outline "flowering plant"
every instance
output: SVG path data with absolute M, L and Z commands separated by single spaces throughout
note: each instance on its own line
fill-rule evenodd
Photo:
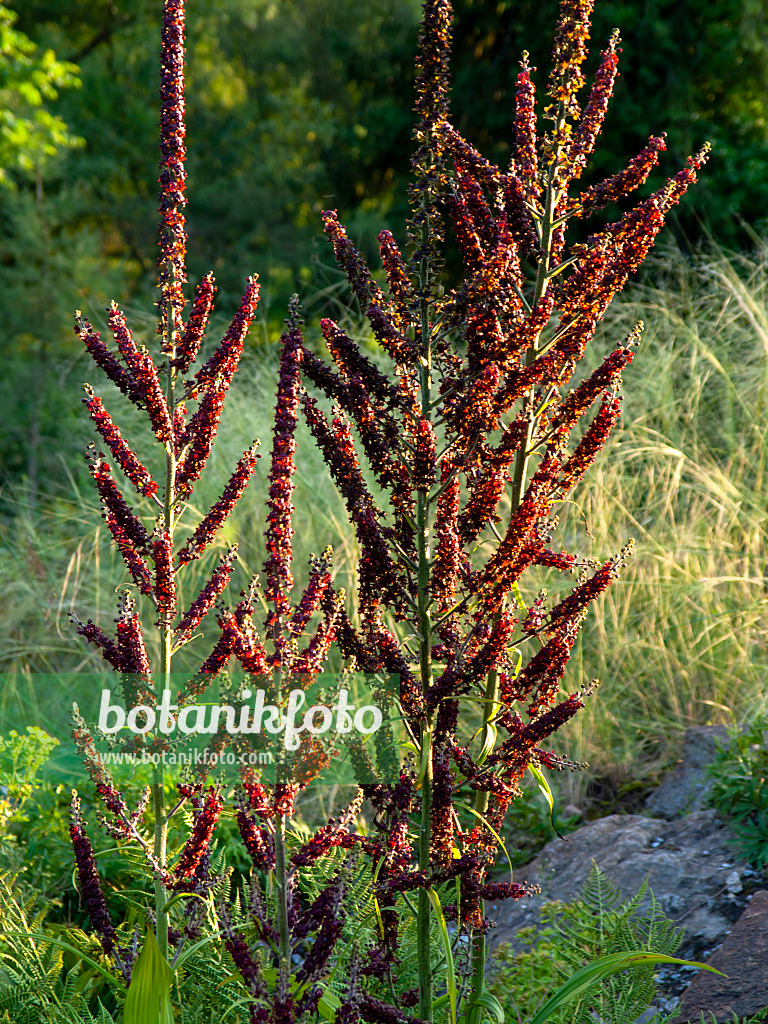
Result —
M 185 964 L 185 944 L 198 939 L 207 903 L 245 984 L 251 1020 L 287 1024 L 320 1012 L 341 1022 L 433 1021 L 436 1015 L 471 1020 L 494 1007 L 484 988 L 486 899 L 522 898 L 527 886 L 492 878 L 505 815 L 525 773 L 576 766 L 544 745 L 581 707 L 594 686 L 561 694 L 566 665 L 589 605 L 617 578 L 629 548 L 596 566 L 551 546 L 560 506 L 594 461 L 619 419 L 621 371 L 631 362 L 641 324 L 583 382 L 571 387 L 572 377 L 609 303 L 646 256 L 669 208 L 679 202 L 706 156 L 704 149 L 658 191 L 581 243 L 567 245 L 567 225 L 619 200 L 643 184 L 665 146 L 654 136 L 626 168 L 600 184 L 577 190 L 607 109 L 617 70 L 619 35 L 610 37 L 583 112 L 575 98 L 582 86 L 592 0 L 562 0 L 543 114 L 548 127 L 539 135 L 533 72 L 524 57 L 518 80 L 514 155 L 506 171 L 488 162 L 448 121 L 450 3 L 426 0 L 418 57 L 416 147 L 406 256 L 388 230 L 379 235 L 386 290 L 376 281 L 333 210 L 324 215 L 326 233 L 392 373 L 334 322 L 320 321 L 333 368 L 304 342 L 298 303 L 292 304 L 283 336 L 270 468 L 263 630 L 255 622 L 259 582 L 254 579 L 233 611 L 219 607 L 216 645 L 175 697 L 177 707 L 193 701 L 233 660 L 283 702 L 289 689 L 317 677 L 334 642 L 352 669 L 398 677 L 400 710 L 411 756 L 394 783 L 382 778 L 359 743 L 352 756 L 370 775 L 346 811 L 291 851 L 285 837 L 296 797 L 328 759 L 328 751 L 316 742 L 268 786 L 257 771 L 244 771 L 235 800 L 238 827 L 255 869 L 243 911 L 212 900 L 221 880 L 211 870 L 210 845 L 224 803 L 222 788 L 207 784 L 208 767 L 177 782 L 178 799 L 168 808 L 161 765 L 135 808 L 129 806 L 98 754 L 94 736 L 76 710 L 74 738 L 108 813 L 103 824 L 119 841 L 137 845 L 149 866 L 154 885 L 153 931 L 138 958 L 138 942 L 123 942 L 107 908 L 76 793 L 73 797 L 72 836 L 85 906 L 129 991 L 125 1012 L 156 1012 L 138 1004 L 147 973 L 164 980 L 151 996 L 168 1016 L 168 971 Z M 133 582 L 156 614 L 161 664 L 152 669 L 134 599 L 123 596 L 114 639 L 91 621 L 76 626 L 120 677 L 127 711 L 136 723 L 172 685 L 171 660 L 221 598 L 235 566 L 235 549 L 228 552 L 181 615 L 184 579 L 236 505 L 257 465 L 256 444 L 247 448 L 219 499 L 179 545 L 180 519 L 206 464 L 259 296 L 253 277 L 222 342 L 194 374 L 215 292 L 212 275 L 202 278 L 185 322 L 184 0 L 164 0 L 162 43 L 159 307 L 160 365 L 136 344 L 117 306 L 108 313 L 117 355 L 78 313 L 76 330 L 93 358 L 125 397 L 144 412 L 164 456 L 164 479 L 156 483 L 90 387 L 84 402 L 113 460 L 158 515 L 153 529 L 129 506 L 102 454 L 88 454 L 106 523 Z M 360 547 L 356 623 L 332 583 L 329 552 L 314 561 L 299 602 L 291 603 L 295 435 L 300 408 L 344 500 Z M 376 927 L 374 942 L 353 942 L 343 999 L 330 1002 L 325 983 L 345 922 L 344 897 L 352 859 L 361 854 L 370 860 Z M 579 574 L 571 592 L 558 603 L 524 596 L 520 581 L 538 567 Z M 415 919 L 419 987 L 398 996 L 392 983 L 404 923 L 410 911 Z M 338 847 L 349 856 L 310 902 L 297 896 L 297 879 Z M 162 754 L 170 739 L 149 724 L 130 739 L 133 748 Z M 462 277 L 447 288 L 443 255 L 448 223 L 462 264 Z M 169 850 L 169 826 L 185 804 L 192 807 L 191 830 L 177 850 Z M 434 935 L 440 934 L 447 995 L 436 1000 Z M 375 811 L 373 838 L 354 830 L 364 796 Z M 481 709 L 475 735 L 461 735 L 462 706 Z M 367 484 L 356 450 L 364 451 L 377 490 Z M 232 739 L 221 728 L 211 743 L 218 751 Z M 307 387 L 332 400 L 330 416 Z M 574 430 L 598 406 L 578 441 Z
M 87 457 L 109 531 L 135 587 L 153 611 L 160 649 L 160 665 L 152 666 L 136 602 L 127 591 L 121 596 L 115 637 L 109 636 L 96 622 L 75 620 L 77 632 L 97 648 L 119 678 L 126 709 L 107 708 L 133 727 L 124 748 L 154 764 L 152 782 L 132 808 L 118 788 L 93 734 L 75 705 L 73 738 L 107 811 L 101 823 L 116 840 L 139 848 L 153 878 L 154 908 L 145 912 L 155 928 L 139 956 L 138 935 L 122 936 L 114 924 L 103 892 L 77 792 L 73 792 L 71 833 L 83 902 L 106 954 L 112 958 L 131 994 L 139 991 L 135 971 L 158 958 L 176 968 L 184 964 L 185 948 L 198 941 L 211 900 L 223 881 L 211 871 L 211 842 L 224 805 L 221 785 L 206 785 L 214 755 L 176 784 L 176 799 L 168 807 L 162 759 L 173 741 L 155 720 L 198 699 L 229 662 L 235 662 L 282 706 L 291 687 L 306 689 L 321 671 L 334 636 L 343 596 L 330 590 L 329 551 L 312 561 L 307 587 L 295 604 L 291 602 L 293 460 L 299 395 L 300 338 L 298 309 L 292 308 L 283 338 L 271 455 L 263 597 L 268 612 L 261 632 L 254 621 L 259 579 L 255 577 L 233 610 L 218 605 L 235 567 L 236 547 L 231 547 L 182 612 L 182 593 L 192 566 L 208 548 L 240 499 L 258 463 L 257 441 L 247 447 L 218 500 L 180 544 L 181 520 L 212 451 L 226 396 L 238 367 L 260 294 L 256 278 L 249 279 L 240 307 L 215 351 L 195 372 L 216 290 L 210 273 L 199 282 L 190 314 L 184 320 L 185 251 L 184 0 L 165 0 L 162 30 L 159 303 L 160 364 L 136 344 L 123 314 L 113 303 L 107 318 L 116 353 L 78 311 L 75 330 L 98 366 L 127 399 L 142 410 L 163 453 L 164 478 L 156 482 L 89 385 L 83 402 L 114 462 L 157 515 L 153 528 L 130 506 L 103 454 L 90 450 Z M 270 788 L 245 769 L 236 800 L 236 822 L 255 869 L 270 874 L 276 895 L 273 916 L 266 914 L 257 885 L 248 896 L 251 925 L 261 942 L 277 951 L 280 971 L 271 997 L 258 957 L 253 959 L 224 903 L 212 904 L 226 947 L 242 972 L 254 1002 L 252 1019 L 265 1019 L 265 1006 L 290 1008 L 290 1015 L 314 1011 L 322 993 L 317 985 L 332 945 L 322 908 L 338 905 L 345 885 L 343 870 L 301 913 L 294 903 L 292 872 L 316 856 L 312 843 L 286 861 L 285 832 L 297 795 L 327 763 L 328 753 L 320 742 L 308 742 L 291 762 L 283 765 Z M 201 621 L 218 606 L 219 633 L 212 650 L 179 690 L 171 664 L 176 653 L 192 640 Z M 291 944 L 316 932 L 324 937 L 298 975 L 290 978 Z M 191 808 L 191 830 L 177 849 L 169 849 L 170 828 L 184 808 Z M 360 806 L 357 798 L 344 816 L 324 826 L 325 845 L 341 834 Z M 209 742 L 215 756 L 233 739 L 222 725 Z M 300 998 L 289 994 L 289 984 L 300 984 Z M 147 1005 L 139 1004 L 130 1012 L 149 1013 Z M 166 1002 L 169 975 L 162 972 L 163 983 Z
M 619 35 L 610 36 L 583 111 L 579 103 L 593 0 L 562 0 L 540 126 L 532 68 L 524 54 L 518 78 L 513 156 L 506 171 L 488 162 L 449 122 L 449 58 L 451 11 L 449 0 L 427 0 L 419 45 L 415 141 L 406 256 L 388 230 L 378 235 L 386 286 L 382 289 L 332 210 L 323 215 L 326 232 L 377 343 L 395 370 L 389 375 L 331 319 L 320 323 L 335 369 L 304 347 L 301 376 L 334 403 L 330 421 L 311 397 L 303 398 L 304 415 L 348 509 L 360 546 L 357 628 L 342 618 L 338 639 L 344 654 L 369 671 L 383 668 L 400 676 L 402 711 L 418 764 L 394 787 L 365 787 L 385 830 L 374 871 L 383 924 L 376 962 L 392 963 L 398 956 L 399 894 L 418 891 L 418 1018 L 432 1021 L 435 1010 L 430 934 L 438 921 L 450 917 L 473 949 L 459 992 L 449 986 L 452 1015 L 483 1007 L 486 920 L 482 901 L 523 897 L 525 885 L 491 880 L 505 814 L 526 772 L 575 767 L 545 746 L 549 737 L 579 710 L 595 685 L 561 696 L 566 665 L 589 605 L 610 586 L 626 561 L 631 545 L 596 567 L 551 545 L 559 508 L 590 467 L 619 419 L 621 374 L 631 361 L 642 323 L 582 382 L 572 386 L 574 372 L 611 300 L 643 262 L 667 214 L 695 180 L 707 146 L 658 191 L 580 243 L 568 245 L 567 226 L 622 199 L 644 183 L 665 147 L 664 136 L 652 137 L 638 155 L 608 180 L 578 189 L 603 122 L 617 73 Z M 535 566 L 579 575 L 565 599 L 548 604 L 545 592 L 524 599 L 520 580 Z M 463 267 L 458 282 L 446 290 L 443 257 L 447 222 Z M 461 707 L 482 707 L 481 725 L 468 745 L 458 734 Z M 442 908 L 434 900 L 437 885 L 456 878 L 458 898 Z M 382 497 L 367 488 L 356 453 L 354 431 Z M 365 1020 L 395 1019 L 363 1009 L 352 985 L 348 999 Z M 596 405 L 597 410 L 577 441 L 576 428 Z

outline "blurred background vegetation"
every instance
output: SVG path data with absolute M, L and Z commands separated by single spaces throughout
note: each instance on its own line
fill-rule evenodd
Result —
M 71 316 L 76 307 L 98 321 L 109 298 L 151 314 L 156 239 L 158 0 L 0 0 L 0 105 L 0 342 L 5 372 L 0 456 L 5 480 L 48 495 L 68 485 L 59 454 L 77 408 L 77 391 L 82 355 L 71 334 Z M 278 329 L 288 296 L 339 284 L 318 228 L 321 209 L 338 208 L 355 239 L 373 256 L 380 227 L 401 230 L 409 165 L 413 63 L 421 5 L 415 0 L 190 0 L 188 7 L 189 267 L 193 281 L 214 268 L 220 289 L 219 308 L 231 308 L 248 273 L 258 271 L 264 287 L 262 312 L 271 335 Z M 673 172 L 707 138 L 715 149 L 702 183 L 687 201 L 673 230 L 679 244 L 687 248 L 710 236 L 730 248 L 748 243 L 748 228 L 768 214 L 768 14 L 762 0 L 641 0 L 600 0 L 594 21 L 592 67 L 614 24 L 623 29 L 622 73 L 591 173 L 602 178 L 640 149 L 649 134 L 667 130 L 669 149 L 657 178 Z M 557 0 L 457 0 L 455 29 L 453 117 L 460 129 L 498 162 L 508 157 L 514 114 L 514 82 L 521 51 L 527 47 L 544 86 Z
M 768 428 L 768 305 L 765 234 L 768 217 L 768 10 L 760 0 L 597 0 L 589 71 L 614 24 L 622 30 L 621 78 L 589 174 L 592 180 L 617 170 L 654 134 L 666 130 L 668 149 L 652 188 L 709 138 L 714 156 L 665 234 L 665 247 L 607 319 L 593 362 L 641 315 L 649 324 L 641 352 L 628 377 L 624 426 L 565 525 L 591 557 L 606 557 L 633 534 L 639 551 L 626 580 L 613 588 L 581 641 L 570 682 L 601 676 L 605 686 L 567 740 L 571 756 L 592 761 L 592 779 L 646 780 L 671 756 L 684 725 L 742 712 L 759 695 L 766 673 L 765 439 Z M 156 237 L 158 0 L 0 0 L 0 479 L 0 592 L 1 670 L 24 674 L 96 664 L 67 627 L 68 609 L 110 621 L 112 592 L 123 576 L 104 539 L 81 454 L 93 433 L 79 406 L 84 379 L 102 387 L 72 333 L 72 313 L 79 308 L 100 328 L 110 299 L 119 301 L 143 342 L 152 344 Z M 217 325 L 224 326 L 248 274 L 257 272 L 263 282 L 261 320 L 251 333 L 244 375 L 218 445 L 210 499 L 253 436 L 268 444 L 277 337 L 289 294 L 298 290 L 310 315 L 337 307 L 346 290 L 319 229 L 321 209 L 337 207 L 351 234 L 376 265 L 376 234 L 385 226 L 402 236 L 410 152 L 413 64 L 420 13 L 418 0 L 188 0 L 188 208 L 190 281 L 213 268 L 219 285 Z M 455 0 L 452 118 L 463 132 L 497 162 L 507 160 L 514 116 L 514 86 L 520 52 L 528 48 L 544 89 L 557 0 Z M 347 575 L 356 558 L 342 507 L 314 450 L 306 449 L 296 505 L 306 509 L 299 555 L 335 543 L 338 574 Z M 260 569 L 264 467 L 248 492 L 240 549 L 247 569 Z M 583 803 L 588 775 L 568 795 Z

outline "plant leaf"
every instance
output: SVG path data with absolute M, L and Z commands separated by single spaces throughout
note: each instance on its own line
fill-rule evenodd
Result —
M 3 931 L 3 936 L 9 938 L 28 938 L 49 943 L 75 955 L 111 983 L 118 992 L 124 991 L 122 980 L 101 966 L 92 958 L 76 947 L 51 935 L 39 932 Z
M 450 1006 L 452 1024 L 456 1024 L 457 1014 L 457 987 L 450 938 L 438 894 L 430 888 L 427 893 L 438 921 L 440 933 L 446 959 L 446 983 Z
M 491 993 L 486 991 L 481 993 L 468 1008 L 468 1021 L 473 1024 L 479 1019 L 480 1011 L 483 1007 L 494 1018 L 497 1024 L 505 1024 L 505 1013 L 502 1005 L 496 996 Z
M 579 970 L 553 995 L 535 1015 L 529 1024 L 543 1024 L 556 1009 L 581 995 L 594 985 L 608 977 L 628 968 L 660 963 L 669 963 L 700 968 L 722 975 L 721 972 L 710 966 L 699 962 L 680 959 L 661 954 L 638 951 L 631 951 L 605 956 Z
M 131 980 L 123 1010 L 123 1024 L 173 1024 L 173 1014 L 171 1002 L 171 985 L 173 973 L 161 953 L 153 931 L 149 928 L 140 954 L 133 969 Z
M 499 844 L 507 859 L 510 870 L 510 880 L 513 881 L 513 867 L 512 862 L 505 845 L 498 832 L 494 829 L 483 815 L 470 805 L 462 801 L 454 800 L 455 805 L 463 808 L 469 811 L 485 825 Z
M 546 778 L 539 768 L 535 764 L 530 764 L 529 769 L 531 773 L 537 781 L 539 787 L 545 798 L 550 810 L 550 823 L 553 830 L 559 838 L 564 839 L 564 838 L 555 825 L 554 814 L 554 801 L 552 793 Z

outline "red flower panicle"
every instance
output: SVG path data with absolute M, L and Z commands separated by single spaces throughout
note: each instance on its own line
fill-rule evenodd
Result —
M 412 483 L 415 490 L 427 493 L 434 484 L 436 479 L 436 448 L 434 431 L 431 423 L 422 416 L 417 423 L 415 435 L 415 446 Z
M 204 392 L 198 407 L 180 438 L 182 448 L 176 472 L 176 490 L 179 497 L 189 497 L 195 482 L 200 478 L 212 450 L 222 414 L 225 399 L 242 354 L 246 333 L 254 315 L 259 292 L 255 278 L 251 278 L 238 310 L 223 341 L 211 358 L 198 372 L 196 377 L 195 396 L 200 389 Z
M 531 79 L 531 71 L 537 70 L 528 66 L 528 53 L 523 53 L 522 71 L 518 74 L 517 83 L 515 128 L 516 132 L 515 167 L 523 182 L 526 199 L 531 202 L 537 198 L 541 190 L 538 180 L 538 165 L 535 104 L 535 89 Z
M 462 558 L 462 547 L 458 532 L 458 520 L 460 493 L 460 482 L 458 474 L 450 461 L 446 460 L 442 465 L 443 480 L 441 485 L 446 488 L 441 495 L 438 504 L 435 530 L 437 538 L 437 548 L 432 569 L 431 587 L 438 609 L 441 613 L 446 613 L 454 600 Z
M 117 789 L 113 779 L 98 753 L 93 737 L 81 716 L 76 703 L 72 711 L 73 729 L 71 735 L 77 750 L 103 802 L 114 818 L 112 825 L 123 836 L 129 832 L 128 823 L 130 815 L 122 795 Z
M 135 401 L 136 399 L 134 383 L 131 374 L 119 361 L 100 338 L 99 332 L 95 332 L 88 320 L 83 317 L 79 310 L 75 315 L 75 332 L 82 341 L 90 355 L 123 394 Z
M 150 672 L 150 665 L 145 645 L 139 617 L 135 610 L 136 606 L 130 595 L 125 594 L 121 596 L 120 614 L 117 620 L 117 642 L 120 655 L 120 670 L 124 673 L 128 673 L 148 677 Z
M 575 129 L 567 154 L 570 174 L 573 179 L 578 178 L 586 167 L 587 159 L 593 151 L 606 114 L 618 71 L 618 52 L 620 39 L 618 30 L 613 31 L 607 47 L 601 55 L 601 62 L 597 72 L 587 105 Z
M 268 558 L 264 568 L 266 579 L 265 598 L 274 607 L 269 616 L 269 624 L 285 618 L 290 613 L 289 594 L 294 581 L 291 570 L 293 529 L 292 522 L 293 506 L 291 500 L 295 485 L 293 479 L 295 471 L 294 455 L 296 447 L 295 434 L 299 401 L 299 367 L 301 362 L 302 342 L 300 330 L 297 323 L 281 338 L 282 350 L 275 413 L 274 437 L 271 458 L 270 485 L 266 534 Z
M 225 391 L 229 387 L 242 355 L 246 335 L 255 315 L 260 293 L 260 286 L 256 277 L 250 277 L 238 309 L 221 343 L 211 357 L 196 373 L 195 380 L 198 385 L 219 380 Z
M 202 858 L 206 854 L 223 806 L 219 791 L 211 786 L 202 802 L 199 797 L 193 799 L 195 821 L 191 832 L 181 851 L 174 871 L 179 887 L 184 887 L 186 880 L 194 873 Z
M 148 595 L 153 592 L 150 573 L 142 554 L 149 546 L 149 537 L 143 525 L 130 508 L 115 484 L 108 465 L 89 451 L 86 457 L 103 506 L 102 516 L 121 554 L 134 582 L 141 592 Z
M 574 98 L 585 82 L 582 70 L 582 66 L 587 54 L 586 44 L 589 38 L 590 22 L 594 0 L 561 0 L 558 23 L 556 29 L 553 53 L 553 65 L 549 81 L 548 93 L 556 104 L 561 104 L 567 116 L 578 116 L 580 110 Z M 554 119 L 556 114 L 552 111 L 550 116 Z
M 303 634 L 312 616 L 320 606 L 331 584 L 331 578 L 329 567 L 332 551 L 329 547 L 321 557 L 311 556 L 310 563 L 311 570 L 308 584 L 287 625 L 290 633 L 297 637 Z
M 178 554 L 178 563 L 183 564 L 199 557 L 211 542 L 218 530 L 228 518 L 248 485 L 260 457 L 256 452 L 259 442 L 255 441 L 251 447 L 241 457 L 220 498 L 210 509 Z
M 331 645 L 335 637 L 336 624 L 339 614 L 341 601 L 343 594 L 337 596 L 331 594 L 331 600 L 324 602 L 324 614 L 314 634 L 305 648 L 300 653 L 295 662 L 295 672 L 300 676 L 312 677 L 320 672 Z
M 93 926 L 98 934 L 105 953 L 110 955 L 115 949 L 117 936 L 100 882 L 93 850 L 82 818 L 80 801 L 77 791 L 73 789 L 71 804 L 71 821 L 69 830 L 73 846 L 80 884 L 81 898 Z
M 404 262 L 394 237 L 390 231 L 384 230 L 379 235 L 381 261 L 385 271 L 394 307 L 393 315 L 400 329 L 408 324 L 415 308 L 416 299 L 413 287 Z
M 125 706 L 129 710 L 140 705 L 153 707 L 156 699 L 152 689 L 150 662 L 147 655 L 140 619 L 135 609 L 135 603 L 129 594 L 122 594 L 120 604 L 120 613 L 117 620 L 116 633 L 117 644 L 120 655 L 120 669 L 122 673 L 122 689 Z
M 626 168 L 603 181 L 592 186 L 580 195 L 578 208 L 581 216 L 586 216 L 627 195 L 645 183 L 649 174 L 658 161 L 658 153 L 666 149 L 665 135 L 649 138 L 648 144 L 630 162 Z
M 149 498 L 157 492 L 158 486 L 127 443 L 105 409 L 101 400 L 89 385 L 85 385 L 86 398 L 83 400 L 91 418 L 117 463 L 139 492 Z
M 186 281 L 186 233 L 183 208 L 186 204 L 185 135 L 184 64 L 185 0 L 165 0 L 162 25 L 160 93 L 160 144 L 159 211 L 160 215 L 158 274 L 161 293 L 160 305 L 162 332 L 170 353 L 176 344 L 180 318 L 184 304 L 183 285 Z
M 250 813 L 247 801 L 241 793 L 236 802 L 236 819 L 241 837 L 256 870 L 263 871 L 269 871 L 275 867 L 274 842 L 269 830 L 258 824 Z
M 326 342 L 335 362 L 347 378 L 358 376 L 372 398 L 385 405 L 395 405 L 398 400 L 397 391 L 386 376 L 375 365 L 371 360 L 364 356 L 358 347 L 332 319 L 322 319 L 320 325 Z
M 333 246 L 335 256 L 339 265 L 345 272 L 362 309 L 367 309 L 371 302 L 379 306 L 384 305 L 385 301 L 381 290 L 375 282 L 367 265 L 347 234 L 346 230 L 339 222 L 336 211 L 323 211 L 322 215 L 325 231 Z
M 313 400 L 304 399 L 303 410 L 311 432 L 315 438 L 333 477 L 346 504 L 350 518 L 355 526 L 363 558 L 373 574 L 377 577 L 381 590 L 376 600 L 382 597 L 391 604 L 399 608 L 402 604 L 402 587 L 396 565 L 378 525 L 379 513 L 363 480 L 348 423 L 339 414 L 334 418 L 331 428 Z
M 217 598 L 221 595 L 228 583 L 234 567 L 234 562 L 237 556 L 237 545 L 234 545 L 222 559 L 208 581 L 175 628 L 176 644 L 182 643 L 188 640 L 194 631 L 213 606 Z
M 201 280 L 196 289 L 192 310 L 176 350 L 176 355 L 172 362 L 173 367 L 177 369 L 181 374 L 185 374 L 196 360 L 205 335 L 205 332 L 213 305 L 213 298 L 216 290 L 213 274 L 209 272 Z
M 172 548 L 170 536 L 164 531 L 159 531 L 152 541 L 151 548 L 155 566 L 155 586 L 154 591 L 161 621 L 168 623 L 173 618 L 176 612 L 176 585 L 175 574 L 172 559 Z
M 74 613 L 70 613 L 71 618 L 75 625 L 75 630 L 78 635 L 82 636 L 90 643 L 101 650 L 103 658 L 117 671 L 122 671 L 122 663 L 120 651 L 114 641 L 96 624 L 89 618 L 86 623 L 82 623 Z

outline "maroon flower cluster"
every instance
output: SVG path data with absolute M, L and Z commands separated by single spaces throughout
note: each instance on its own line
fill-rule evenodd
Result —
M 166 0 L 164 5 L 162 29 L 160 96 L 161 105 L 160 122 L 160 144 L 161 152 L 159 186 L 160 240 L 159 273 L 161 328 L 170 352 L 173 348 L 176 323 L 185 303 L 182 286 L 186 281 L 186 234 L 183 208 L 186 204 L 185 136 L 184 61 L 185 0 Z
M 409 254 L 404 259 L 390 231 L 380 234 L 385 293 L 333 212 L 323 216 L 336 258 L 394 371 L 391 377 L 330 320 L 321 325 L 335 370 L 305 348 L 301 376 L 335 405 L 331 422 L 311 396 L 302 399 L 307 422 L 348 510 L 359 543 L 358 625 L 340 611 L 336 633 L 342 655 L 371 671 L 389 671 L 400 676 L 400 705 L 421 763 L 407 772 L 414 790 L 426 791 L 419 830 L 429 837 L 429 861 L 414 850 L 407 822 L 392 787 L 366 787 L 376 807 L 382 853 L 376 867 L 386 956 L 396 958 L 399 927 L 396 893 L 428 887 L 439 877 L 461 877 L 461 927 L 484 931 L 483 899 L 521 898 L 526 888 L 487 881 L 506 811 L 531 765 L 560 769 L 567 763 L 540 745 L 581 708 L 589 691 L 562 694 L 567 664 L 586 612 L 618 575 L 628 551 L 606 561 L 559 602 L 522 598 L 526 575 L 533 566 L 563 573 L 584 567 L 575 554 L 552 545 L 553 514 L 603 450 L 620 417 L 622 373 L 631 362 L 641 324 L 582 383 L 573 384 L 574 372 L 610 303 L 646 257 L 667 213 L 694 181 L 706 148 L 663 187 L 580 244 L 567 245 L 566 225 L 640 189 L 664 148 L 664 136 L 654 136 L 624 170 L 571 196 L 594 150 L 618 74 L 619 35 L 610 36 L 583 111 L 577 98 L 583 86 L 593 0 L 561 0 L 544 116 L 552 126 L 545 132 L 538 126 L 534 74 L 525 55 L 517 83 L 514 156 L 507 171 L 488 162 L 448 121 L 448 56 L 451 12 L 447 0 L 427 0 L 420 43 Z M 444 296 L 438 286 L 443 214 L 451 224 L 463 271 L 460 283 Z M 462 701 L 468 698 L 484 709 L 484 724 L 471 752 L 460 742 Z M 366 1001 L 359 981 L 350 989 L 349 1019 L 388 1019 L 399 1011 Z M 390 508 L 367 488 L 358 445 Z M 464 831 L 461 793 L 483 816 Z
M 81 898 L 93 926 L 98 934 L 105 953 L 110 954 L 116 947 L 116 933 L 101 885 L 91 844 L 82 818 L 80 801 L 77 791 L 73 790 L 71 802 L 71 820 L 69 831 L 73 846 L 80 885 Z
M 301 336 L 296 328 L 283 335 L 280 372 L 275 411 L 274 441 L 272 450 L 267 523 L 267 548 L 269 557 L 265 565 L 266 582 L 265 597 L 273 606 L 268 619 L 267 628 L 273 630 L 275 637 L 290 609 L 289 596 L 293 581 L 291 570 L 293 529 L 292 514 L 295 509 L 291 501 L 295 485 L 293 479 L 295 471 L 294 454 L 296 446 L 295 433 L 299 400 L 299 369 L 302 351 Z
M 123 437 L 104 407 L 101 399 L 96 396 L 90 386 L 85 385 L 86 397 L 83 401 L 93 421 L 116 462 L 141 494 L 150 497 L 157 492 L 158 486 L 151 477 L 148 471 L 141 463 Z
M 197 869 L 202 859 L 206 855 L 223 806 L 220 793 L 216 788 L 210 787 L 204 800 L 193 796 L 193 802 L 195 819 L 192 831 L 181 851 L 175 869 L 177 886 L 183 887 L 186 881 Z
M 199 557 L 210 544 L 218 530 L 229 517 L 248 484 L 260 457 L 256 452 L 259 442 L 255 442 L 241 457 L 220 498 L 201 521 L 178 554 L 178 563 L 183 564 Z
M 172 362 L 173 367 L 183 374 L 187 372 L 197 358 L 204 339 L 209 317 L 213 306 L 213 298 L 216 289 L 213 274 L 209 272 L 201 280 L 196 289 L 192 310 L 176 350 L 176 354 Z
M 183 707 L 233 660 L 247 675 L 238 696 L 255 677 L 278 705 L 320 673 L 334 642 L 350 667 L 399 680 L 395 718 L 402 721 L 412 754 L 395 785 L 382 783 L 362 742 L 350 746 L 350 761 L 368 778 L 348 809 L 287 854 L 286 824 L 303 789 L 327 767 L 335 751 L 313 736 L 268 786 L 256 770 L 244 771 L 234 813 L 255 871 L 269 873 L 276 912 L 268 914 L 257 877 L 242 908 L 219 908 L 223 941 L 248 988 L 252 1022 L 290 1024 L 315 1013 L 345 924 L 345 901 L 356 856 L 369 859 L 377 903 L 378 942 L 354 961 L 338 1020 L 415 1024 L 420 1020 L 388 1002 L 388 982 L 397 965 L 402 924 L 416 892 L 419 986 L 406 1000 L 431 1019 L 430 888 L 455 880 L 460 898 L 445 910 L 475 945 L 488 928 L 483 901 L 523 897 L 526 886 L 490 880 L 506 813 L 528 769 L 575 767 L 542 745 L 580 710 L 593 688 L 563 690 L 569 660 L 588 609 L 615 580 L 630 550 L 592 564 L 555 544 L 556 510 L 595 462 L 620 420 L 622 373 L 631 362 L 640 326 L 577 385 L 573 375 L 610 303 L 645 259 L 670 209 L 681 200 L 707 156 L 706 147 L 659 190 L 577 244 L 568 245 L 566 225 L 641 189 L 666 144 L 659 134 L 617 174 L 574 195 L 604 121 L 618 69 L 619 37 L 611 35 L 582 113 L 580 102 L 593 0 L 561 0 L 544 116 L 548 130 L 538 124 L 534 72 L 525 56 L 517 81 L 514 152 L 506 171 L 492 164 L 448 122 L 450 0 L 426 0 L 419 45 L 415 137 L 407 251 L 385 230 L 379 237 L 385 287 L 381 287 L 334 211 L 323 213 L 326 235 L 383 355 L 381 360 L 330 318 L 322 320 L 317 353 L 304 338 L 297 298 L 292 301 L 281 348 L 270 464 L 263 593 L 254 579 L 233 609 L 223 599 L 236 565 L 233 547 L 194 589 L 180 576 L 211 547 L 256 469 L 256 443 L 243 454 L 218 500 L 177 544 L 186 504 L 212 452 L 224 405 L 256 310 L 259 288 L 253 277 L 223 339 L 197 370 L 215 292 L 212 274 L 201 279 L 185 325 L 184 0 L 164 0 L 162 39 L 159 306 L 164 364 L 156 366 L 113 303 L 109 311 L 110 347 L 78 313 L 75 329 L 96 363 L 126 398 L 142 410 L 165 458 L 164 485 L 158 486 L 90 387 L 84 403 L 115 463 L 153 508 L 157 524 L 149 530 L 125 499 L 101 455 L 87 457 L 107 526 L 136 587 L 155 605 L 162 678 L 169 679 L 171 659 L 214 608 L 219 629 L 212 648 L 176 700 Z M 141 846 L 152 873 L 159 908 L 164 891 L 188 894 L 182 929 L 189 938 L 200 927 L 193 896 L 211 890 L 210 849 L 223 801 L 202 770 L 179 787 L 179 804 L 165 815 L 162 776 L 154 775 L 155 843 L 142 832 L 148 793 L 132 812 L 97 754 L 93 737 L 78 714 L 72 735 L 109 815 L 109 834 Z M 355 619 L 332 582 L 331 551 L 311 561 L 308 582 L 298 601 L 292 601 L 296 434 L 299 407 L 343 500 L 359 546 Z M 90 620 L 75 627 L 120 676 L 127 710 L 156 699 L 147 644 L 133 599 L 123 595 L 114 639 Z M 120 956 L 76 801 L 71 832 L 86 906 L 106 952 Z M 555 602 L 525 592 L 532 570 L 579 573 L 570 594 Z M 345 851 L 315 898 L 298 894 L 298 873 L 340 849 Z M 189 800 L 193 826 L 168 866 L 165 850 L 168 821 Z M 261 957 L 242 935 L 244 921 L 278 964 L 275 985 L 266 986 Z M 444 292 L 444 221 L 453 226 L 457 285 Z M 356 820 L 364 795 L 376 811 L 372 835 L 357 835 Z M 158 730 L 135 741 L 157 751 L 169 742 Z M 465 736 L 467 704 L 480 711 L 481 728 Z M 218 754 L 233 740 L 221 724 L 209 747 Z M 169 923 L 158 908 L 158 934 L 167 947 Z M 479 998 L 467 968 L 462 998 Z M 188 591 L 197 595 L 177 620 L 177 605 Z M 263 629 L 253 620 L 259 603 L 268 609 Z M 391 756 L 383 730 L 376 752 Z M 169 932 L 181 942 L 181 919 Z

